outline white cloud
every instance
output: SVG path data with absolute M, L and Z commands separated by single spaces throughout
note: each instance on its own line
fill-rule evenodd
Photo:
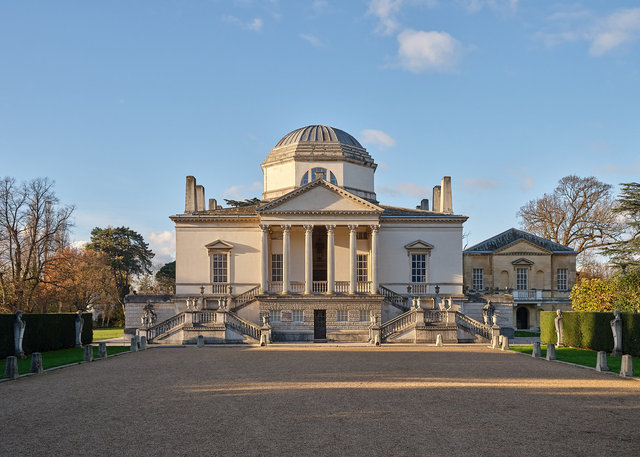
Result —
M 535 186 L 535 181 L 533 177 L 529 176 L 525 176 L 522 180 L 522 181 L 520 186 L 522 190 L 529 190 L 534 188 Z
M 403 194 L 419 198 L 428 198 L 432 193 L 432 189 L 426 186 L 422 186 L 407 182 L 398 182 L 400 183 L 395 183 L 392 187 L 384 186 L 377 188 L 377 193 L 384 195 L 393 196 L 397 196 Z
M 375 30 L 378 32 L 387 35 L 393 34 L 399 27 L 396 17 L 403 3 L 403 0 L 371 0 L 367 14 L 374 15 L 379 19 L 379 23 Z
M 604 18 L 598 18 L 590 11 L 582 9 L 556 12 L 548 18 L 557 30 L 535 33 L 534 38 L 540 40 L 548 47 L 553 47 L 565 42 L 572 42 L 583 41 L 589 43 L 589 54 L 593 57 L 600 57 L 623 45 L 637 41 L 640 37 L 640 8 L 618 9 Z
M 625 43 L 635 41 L 640 35 L 640 8 L 631 8 L 616 11 L 599 23 L 596 27 L 595 32 L 591 38 L 590 55 L 598 57 Z
M 427 71 L 443 71 L 452 69 L 458 61 L 460 50 L 460 43 L 449 34 L 445 32 L 428 31 L 430 32 L 407 29 L 400 33 L 397 38 L 399 43 L 398 56 L 400 64 L 403 68 L 415 73 Z
M 259 182 L 253 182 L 250 186 L 240 185 L 235 185 L 223 190 L 222 194 L 223 198 L 231 200 L 244 200 L 244 199 L 257 197 L 260 198 L 262 192 L 263 184 Z
M 230 15 L 226 15 L 222 19 L 229 23 L 245 29 L 254 31 L 258 32 L 262 30 L 263 24 L 263 20 L 260 18 L 255 18 L 249 22 L 245 22 L 238 18 L 234 16 Z
M 70 247 L 75 249 L 84 250 L 89 242 L 84 240 L 76 240 L 78 241 L 73 241 L 70 243 Z
M 474 13 L 479 11 L 486 7 L 498 10 L 516 11 L 519 1 L 520 0 L 458 0 L 458 3 L 462 4 L 468 11 Z
M 362 142 L 372 144 L 376 144 L 382 148 L 395 146 L 396 143 L 395 140 L 386 133 L 380 130 L 370 129 L 364 129 L 360 134 L 360 138 Z
M 148 238 L 151 250 L 156 254 L 154 260 L 162 264 L 169 262 L 175 259 L 176 242 L 175 238 L 175 234 L 173 231 L 165 230 L 161 232 L 151 232 Z
M 492 189 L 496 188 L 500 185 L 496 180 L 492 179 L 474 178 L 464 178 L 462 181 L 465 186 L 474 189 Z
M 323 47 L 324 43 L 318 38 L 316 36 L 304 34 L 300 34 L 299 37 L 309 42 L 312 46 L 317 47 Z

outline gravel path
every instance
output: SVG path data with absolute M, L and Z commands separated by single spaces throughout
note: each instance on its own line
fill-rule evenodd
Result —
M 301 346 L 181 348 L 156 348 L 0 384 L 0 456 L 191 456 L 195 455 L 246 456 L 323 456 L 344 455 L 385 456 L 445 455 L 462 456 L 531 456 L 640 455 L 640 382 L 562 364 L 479 347 L 453 346 L 443 348 L 406 346 L 364 347 Z

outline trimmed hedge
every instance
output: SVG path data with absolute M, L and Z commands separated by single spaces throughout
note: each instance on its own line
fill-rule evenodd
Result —
M 613 312 L 587 312 L 571 311 L 563 313 L 564 345 L 572 347 L 611 352 L 614 344 L 610 322 L 613 318 Z M 634 313 L 621 313 L 623 324 L 623 353 L 635 356 L 640 356 L 640 314 Z M 541 343 L 555 343 L 557 339 L 555 328 L 555 322 L 556 312 L 542 311 L 540 316 L 541 328 Z
M 26 354 L 50 351 L 64 348 L 75 347 L 75 320 L 76 314 L 70 313 L 62 314 L 23 314 L 22 318 L 26 325 L 23 341 L 23 348 Z M 0 319 L 0 359 L 14 354 L 14 337 L 13 326 L 15 319 L 15 314 L 1 314 Z M 90 344 L 93 339 L 93 321 L 90 313 L 83 313 L 84 324 L 81 338 L 82 344 Z

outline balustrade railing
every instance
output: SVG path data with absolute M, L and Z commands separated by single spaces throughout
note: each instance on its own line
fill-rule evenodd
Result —
M 326 293 L 328 289 L 327 281 L 313 281 L 312 287 L 312 291 L 315 293 Z
M 388 301 L 398 308 L 406 310 L 410 307 L 407 303 L 407 299 L 401 295 L 383 286 L 379 286 L 379 293 L 385 297 Z
M 269 281 L 268 284 L 268 292 L 273 293 L 278 293 L 282 292 L 282 289 L 283 285 L 282 281 Z
M 428 288 L 429 288 L 429 284 L 417 283 L 413 283 L 408 285 L 411 287 L 411 295 L 417 296 L 430 294 L 429 293 Z
M 430 323 L 437 323 L 446 321 L 447 312 L 438 310 L 429 309 L 424 311 L 424 316 L 425 322 Z
M 456 311 L 455 314 L 455 321 L 457 326 L 464 329 L 470 333 L 476 335 L 478 335 L 488 340 L 492 340 L 492 327 L 480 322 L 473 319 L 466 315 Z
M 350 282 L 348 281 L 335 281 L 335 292 L 340 293 L 348 293 L 349 291 Z
M 186 313 L 182 312 L 170 318 L 151 327 L 146 330 L 147 335 L 147 339 L 150 343 L 154 339 L 160 335 L 185 322 L 185 314 Z
M 295 293 L 300 293 L 304 292 L 305 284 L 304 282 L 291 282 L 290 285 L 290 292 Z
M 260 291 L 260 286 L 256 286 L 240 294 L 233 298 L 233 310 L 237 310 L 243 307 L 253 301 Z
M 359 293 L 370 293 L 371 289 L 372 282 L 370 281 L 364 281 L 362 282 L 357 282 L 356 287 L 356 292 Z
M 214 283 L 211 285 L 212 289 L 212 294 L 217 295 L 229 295 L 231 292 L 231 285 L 227 283 Z
M 217 322 L 217 315 L 216 311 L 210 311 L 204 310 L 206 311 L 199 311 L 192 314 L 193 323 L 196 324 L 213 323 Z
M 405 329 L 415 323 L 416 316 L 416 312 L 414 310 L 410 310 L 386 322 L 380 326 L 381 336 L 382 339 L 385 339 L 393 334 L 401 331 Z
M 257 340 L 260 340 L 261 327 L 253 323 L 242 318 L 236 314 L 232 312 L 226 312 L 226 323 L 232 328 L 242 334 L 247 335 Z

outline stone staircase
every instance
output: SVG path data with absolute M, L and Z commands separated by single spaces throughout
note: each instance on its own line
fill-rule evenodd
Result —
M 386 302 L 400 310 L 404 312 L 408 311 L 410 309 L 410 305 L 407 298 L 383 286 L 379 286 L 379 294 L 384 296 Z
M 259 342 L 262 329 L 258 325 L 244 319 L 231 311 L 200 310 L 202 311 L 187 311 L 183 312 L 140 332 L 146 334 L 148 343 L 169 344 L 191 344 L 197 341 L 198 336 L 202 335 L 207 343 L 255 343 Z
M 453 343 L 462 342 L 490 342 L 493 334 L 499 330 L 475 320 L 457 311 L 413 308 L 384 323 L 380 327 L 380 338 L 382 342 L 435 342 L 437 334 L 441 334 L 445 342 Z

